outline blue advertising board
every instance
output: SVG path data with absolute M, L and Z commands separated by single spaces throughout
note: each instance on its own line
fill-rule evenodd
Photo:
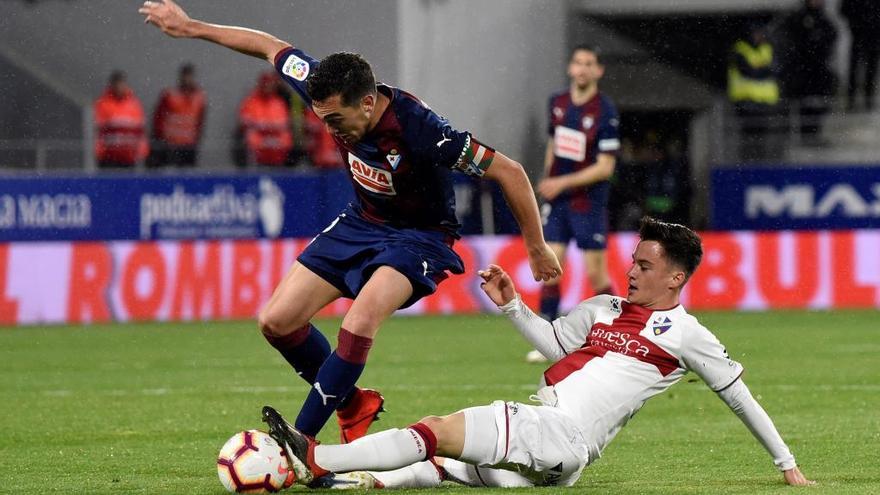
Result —
M 852 167 L 820 167 L 798 168 L 781 165 L 777 167 L 763 167 L 728 169 L 717 169 L 712 172 L 712 188 L 711 199 L 713 228 L 723 230 L 843 229 L 880 227 L 880 166 Z
M 226 176 L 124 176 L 90 177 L 0 177 L 0 241 L 210 239 L 310 237 L 321 231 L 353 198 L 353 192 L 344 171 L 318 173 L 230 175 Z

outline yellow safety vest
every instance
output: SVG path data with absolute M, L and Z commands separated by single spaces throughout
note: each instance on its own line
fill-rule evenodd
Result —
M 775 78 L 757 79 L 746 76 L 741 73 L 735 64 L 731 64 L 728 70 L 728 97 L 733 102 L 752 102 L 773 105 L 777 104 L 779 100 L 779 87 Z M 755 47 L 744 41 L 740 40 L 734 44 L 733 52 L 742 56 L 750 66 L 756 69 L 769 66 L 773 60 L 773 48 L 768 42 Z

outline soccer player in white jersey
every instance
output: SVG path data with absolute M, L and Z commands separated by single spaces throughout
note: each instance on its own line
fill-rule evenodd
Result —
M 429 416 L 407 428 L 386 430 L 345 445 L 320 445 L 290 427 L 273 408 L 264 407 L 263 415 L 274 437 L 288 447 L 292 465 L 300 483 L 325 486 L 388 487 L 436 487 L 444 478 L 474 486 L 519 486 L 572 485 L 647 400 L 669 388 L 689 371 L 695 372 L 730 408 L 761 443 L 789 485 L 809 485 L 776 428 L 742 380 L 743 366 L 730 358 L 719 340 L 679 304 L 680 292 L 701 261 L 702 249 L 698 235 L 687 227 L 644 218 L 628 276 L 628 298 L 600 295 L 584 301 L 566 316 L 550 322 L 539 317 L 521 301 L 509 276 L 495 264 L 480 272 L 483 290 L 511 321 L 518 331 L 554 364 L 545 371 L 540 389 L 533 398 L 542 405 L 497 401 L 487 406 L 468 408 L 443 417 Z

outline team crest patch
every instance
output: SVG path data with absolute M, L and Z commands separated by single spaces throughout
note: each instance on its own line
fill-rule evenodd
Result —
M 591 116 L 585 116 L 582 120 L 582 124 L 585 130 L 586 129 L 591 129 L 595 122 L 593 117 Z
M 386 170 L 381 169 L 370 165 L 353 154 L 349 153 L 349 164 L 353 179 L 362 187 L 368 191 L 379 194 L 391 196 L 396 195 L 396 191 L 393 185 L 392 174 Z
M 653 322 L 652 327 L 655 335 L 660 335 L 665 332 L 671 328 L 672 324 L 671 320 L 667 317 L 659 317 Z
M 401 157 L 396 149 L 392 149 L 386 157 L 389 164 L 393 170 L 396 170 L 399 164 Z
M 304 60 L 291 53 L 285 62 L 282 68 L 282 73 L 299 81 L 303 81 L 308 77 L 310 70 L 309 64 Z

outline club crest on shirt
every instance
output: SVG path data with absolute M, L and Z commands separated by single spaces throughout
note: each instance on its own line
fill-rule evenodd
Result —
M 659 317 L 652 322 L 652 327 L 655 335 L 660 335 L 665 332 L 671 328 L 672 324 L 671 320 L 667 317 Z
M 396 195 L 396 191 L 393 185 L 392 174 L 385 170 L 369 165 L 352 153 L 349 153 L 348 158 L 351 173 L 355 181 L 362 187 L 368 191 L 375 193 L 391 196 Z
M 594 124 L 594 119 L 592 116 L 586 115 L 582 120 L 582 122 L 583 128 L 589 130 Z
M 386 155 L 386 159 L 393 170 L 396 170 L 400 162 L 401 156 L 396 149 L 391 149 L 388 155 Z

